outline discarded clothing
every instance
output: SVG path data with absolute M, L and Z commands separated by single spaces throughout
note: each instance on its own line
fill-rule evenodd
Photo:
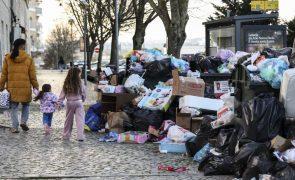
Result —
M 109 132 L 108 134 L 98 139 L 99 142 L 116 142 L 118 137 L 118 134 L 115 132 Z

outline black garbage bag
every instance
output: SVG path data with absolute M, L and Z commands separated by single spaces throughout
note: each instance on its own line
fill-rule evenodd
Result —
M 285 47 L 287 48 L 278 49 L 268 48 L 264 48 L 262 51 L 262 53 L 266 53 L 266 58 L 276 58 L 282 55 L 284 55 L 288 56 L 289 59 L 292 53 L 292 48 L 290 47 Z
M 200 171 L 204 171 L 204 175 L 206 176 L 217 175 L 233 175 L 234 173 L 234 158 L 231 156 L 226 155 L 216 156 L 210 153 L 200 162 L 198 169 Z
M 161 126 L 164 120 L 164 114 L 162 111 L 158 110 L 150 110 L 137 108 L 130 106 L 127 105 L 123 107 L 123 111 L 132 119 L 131 124 L 129 123 L 124 125 L 124 128 L 127 129 L 135 131 L 142 131 L 147 132 L 150 125 L 154 126 L 157 130 Z
M 157 84 L 161 81 L 161 82 L 165 82 L 172 78 L 172 76 L 171 59 L 169 58 L 161 60 L 160 61 L 156 60 L 152 62 L 148 63 L 144 65 L 144 69 L 146 69 L 146 71 L 143 77 L 144 80 L 145 78 L 144 85 L 147 87 L 151 89 L 154 89 Z
M 216 120 L 217 117 L 215 116 L 205 115 L 204 117 L 203 115 L 203 120 L 201 124 L 200 129 L 197 135 L 200 136 L 210 138 L 216 138 L 220 130 L 219 128 L 217 129 L 213 129 L 211 125 L 211 122 L 215 120 Z
M 185 144 L 187 153 L 190 157 L 192 157 L 201 149 L 208 143 L 208 139 L 209 138 L 200 136 L 197 136 L 193 137 L 187 140 Z
M 295 124 L 294 120 L 286 119 L 284 126 L 283 137 L 285 137 L 287 139 L 295 139 Z
M 242 64 L 246 61 L 249 60 L 247 59 L 251 57 L 251 54 L 249 54 L 244 56 L 243 56 L 238 59 L 238 64 Z
M 194 55 L 193 60 L 189 61 L 190 69 L 191 71 L 195 72 L 196 70 L 200 72 L 202 72 L 201 69 L 200 65 L 200 61 L 205 58 L 205 56 L 199 53 L 198 53 Z
M 237 177 L 242 177 L 242 176 L 244 172 L 247 168 L 249 161 L 252 157 L 259 155 L 265 155 L 268 157 L 269 157 L 268 150 L 268 144 L 263 143 L 251 142 L 246 144 L 245 144 L 241 147 L 236 155 L 235 155 L 234 159 L 235 165 L 234 163 L 235 175 Z
M 276 179 L 277 180 L 294 180 L 295 176 L 295 166 L 293 165 L 282 162 L 279 162 L 279 160 L 273 168 L 271 172 L 272 174 Z
M 143 67 L 145 70 L 146 68 L 146 74 L 149 74 L 150 77 L 157 77 L 163 75 L 169 74 L 169 73 L 171 70 L 171 59 L 169 58 L 161 60 L 156 60 L 149 63 L 146 63 Z
M 259 174 L 265 174 L 269 173 L 270 169 L 272 168 L 275 163 L 275 159 L 273 159 L 269 152 L 268 148 L 265 146 L 261 146 L 261 148 L 256 149 L 251 156 L 247 163 L 247 168 L 244 172 L 242 178 L 244 180 L 249 180 L 253 178 L 259 179 Z
M 260 159 L 261 158 L 258 156 L 253 157 L 249 162 L 251 166 L 247 168 L 243 174 L 242 179 L 245 180 L 250 180 L 254 178 L 259 179 L 259 175 L 262 174 L 267 174 L 275 162 L 273 161 Z
M 203 73 L 217 73 L 217 68 L 211 63 L 210 58 L 206 57 L 208 58 L 201 59 L 199 62 L 199 66 L 202 74 Z
M 242 121 L 241 123 L 245 131 L 246 136 L 250 139 L 257 142 L 264 142 L 268 141 L 272 139 L 277 135 L 281 133 L 285 119 L 285 110 L 283 104 L 280 103 L 278 99 L 268 94 L 260 94 L 260 95 L 251 100 L 247 102 L 242 102 Z
M 205 86 L 205 90 L 204 97 L 209 98 L 215 99 L 216 98 L 214 92 L 214 85 L 212 84 L 206 83 Z
M 269 171 L 270 174 L 276 178 L 276 180 L 294 180 L 295 174 L 295 166 L 291 164 L 289 164 L 285 162 L 280 161 L 276 161 L 272 167 Z
M 131 117 L 133 114 L 138 108 L 135 108 L 129 105 L 123 105 L 123 106 L 122 110 L 126 113 Z
M 179 106 L 179 98 L 177 97 L 175 98 L 174 98 L 167 111 L 164 112 L 164 120 L 169 120 L 176 121 L 176 108 L 180 107 Z
M 236 129 L 234 128 L 230 128 L 228 129 L 221 129 L 217 137 L 216 148 L 217 148 L 221 151 L 231 156 L 234 156 L 235 154 L 235 148 L 237 144 L 238 138 L 238 133 Z
M 216 120 L 216 117 L 214 116 L 204 116 L 204 118 L 201 124 L 201 126 L 197 136 L 194 137 L 188 140 L 185 144 L 188 155 L 192 157 L 201 149 L 209 142 L 209 139 L 214 138 L 218 135 L 219 131 L 219 129 L 212 129 L 212 128 L 210 123 L 215 120 Z
M 135 110 L 131 117 L 132 118 L 132 122 L 134 129 L 134 130 L 139 131 L 148 132 L 148 127 L 151 125 L 155 127 L 157 129 L 159 129 L 163 122 L 164 121 L 163 116 L 163 112 L 159 110 L 152 110 L 142 109 L 138 109 L 136 110 Z
M 221 60 L 221 58 L 212 56 L 211 56 L 209 57 L 208 57 L 215 71 L 216 70 L 217 72 L 218 67 L 222 65 L 223 63 Z

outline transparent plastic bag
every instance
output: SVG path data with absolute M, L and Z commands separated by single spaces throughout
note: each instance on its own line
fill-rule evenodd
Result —
M 272 88 L 276 89 L 280 89 L 283 73 L 289 68 L 287 63 L 283 60 L 275 58 L 271 58 L 273 59 L 267 59 L 262 62 L 259 65 L 258 63 L 258 67 L 260 71 L 260 76 L 272 86 Z

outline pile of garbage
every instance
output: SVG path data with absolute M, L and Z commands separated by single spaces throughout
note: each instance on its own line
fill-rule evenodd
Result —
M 99 99 L 98 103 L 90 107 L 86 114 L 86 129 L 90 131 L 99 131 L 103 129 L 107 134 L 97 140 L 100 142 L 136 143 L 140 144 L 151 142 L 158 144 L 160 153 L 180 153 L 187 154 L 199 164 L 198 170 L 203 171 L 205 175 L 234 175 L 238 178 L 249 179 L 269 176 L 284 178 L 293 177 L 295 170 L 291 164 L 295 162 L 294 155 L 295 124 L 290 119 L 295 118 L 295 98 L 289 93 L 294 90 L 295 76 L 295 71 L 292 67 L 292 55 L 288 49 L 281 50 L 265 49 L 264 51 L 250 54 L 245 52 L 234 53 L 228 50 L 221 50 L 216 57 L 205 57 L 197 53 L 190 62 L 165 55 L 156 50 L 131 51 L 129 59 L 130 63 L 129 68 L 131 73 L 123 81 L 119 80 L 118 75 L 109 69 L 102 73 L 97 88 Z M 236 96 L 241 90 L 241 82 L 246 80 L 218 79 L 222 76 L 214 76 L 213 89 L 208 89 L 208 81 L 201 75 L 208 74 L 225 74 L 236 73 L 238 66 L 243 66 L 245 71 L 249 74 L 250 81 L 261 82 L 267 82 L 274 88 L 280 89 L 280 99 L 267 91 L 263 93 L 242 92 L 251 94 L 250 98 L 244 101 L 238 102 Z M 241 113 L 241 119 L 236 115 Z

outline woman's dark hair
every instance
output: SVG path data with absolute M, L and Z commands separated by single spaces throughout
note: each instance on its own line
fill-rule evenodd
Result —
M 34 99 L 34 101 L 37 101 L 43 98 L 45 92 L 50 92 L 51 90 L 51 85 L 49 84 L 44 84 L 42 87 L 42 89 L 39 93 Z
M 19 54 L 19 47 L 26 44 L 26 41 L 25 40 L 20 38 L 20 39 L 15 40 L 13 44 L 13 49 L 11 55 L 10 54 L 11 59 L 15 60 L 16 58 Z
M 80 72 L 81 74 L 81 69 L 78 67 L 73 67 L 69 69 L 67 76 L 64 82 L 63 89 L 66 95 L 73 94 L 75 95 L 79 93 L 81 83 Z

